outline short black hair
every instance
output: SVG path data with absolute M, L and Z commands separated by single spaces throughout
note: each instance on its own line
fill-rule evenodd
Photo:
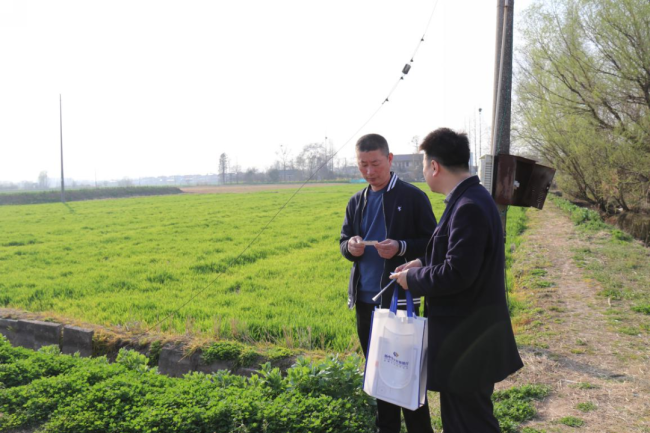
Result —
M 466 133 L 458 133 L 448 128 L 439 128 L 428 134 L 419 147 L 419 150 L 424 151 L 428 161 L 434 160 L 448 169 L 453 172 L 464 171 L 469 171 L 469 166 L 470 150 L 468 137 Z
M 358 139 L 356 146 L 356 150 L 359 152 L 367 152 L 377 150 L 381 150 L 383 155 L 388 156 L 390 152 L 386 139 L 382 136 L 378 134 L 367 134 Z

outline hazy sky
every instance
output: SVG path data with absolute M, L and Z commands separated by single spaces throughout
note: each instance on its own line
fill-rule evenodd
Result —
M 350 140 L 337 156 L 352 161 L 355 140 L 364 133 L 375 132 L 385 135 L 394 153 L 409 153 L 413 148 L 411 141 L 442 125 L 464 130 L 478 120 L 478 107 L 482 107 L 483 145 L 486 150 L 491 116 L 497 0 L 437 0 L 332 0 L 315 2 L 303 0 L 175 1 L 62 1 L 0 0 L 0 181 L 36 180 L 40 171 L 47 170 L 51 178 L 59 178 L 59 93 L 63 100 L 63 136 L 66 178 L 103 180 L 158 175 L 215 173 L 222 151 L 243 169 L 255 166 L 263 170 L 272 165 L 282 144 L 296 156 L 305 144 L 331 139 L 336 150 Z M 409 74 L 369 124 L 357 131 L 379 107 L 398 80 L 424 32 L 435 4 L 436 8 L 425 40 L 420 46 Z M 516 0 L 516 16 L 531 0 Z

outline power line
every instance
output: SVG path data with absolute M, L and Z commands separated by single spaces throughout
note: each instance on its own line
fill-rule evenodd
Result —
M 310 182 L 321 169 L 330 163 L 334 158 L 378 113 L 389 99 L 399 84 L 409 72 L 414 61 L 415 56 L 421 45 L 425 41 L 425 37 L 428 31 L 439 0 L 436 0 L 432 11 L 422 36 L 418 42 L 409 62 L 405 65 L 399 78 L 387 96 L 377 108 L 357 130 L 332 154 L 316 169 L 306 181 L 304 181 L 254 237 L 235 258 L 231 260 L 223 271 L 224 272 L 233 266 L 252 246 L 268 228 L 279 215 L 308 182 Z M 176 314 L 209 288 L 216 282 L 221 274 L 218 274 L 202 288 L 191 295 L 189 299 L 171 312 L 148 328 L 143 334 L 147 333 Z

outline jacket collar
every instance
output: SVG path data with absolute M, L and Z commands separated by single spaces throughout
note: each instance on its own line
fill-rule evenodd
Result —
M 398 175 L 394 172 L 390 172 L 391 176 L 389 182 L 388 181 L 386 192 L 388 192 L 395 188 L 398 179 Z M 365 190 L 364 195 L 366 198 L 372 186 L 368 185 Z
M 475 175 L 469 177 L 458 184 L 450 194 L 448 198 L 447 208 L 451 208 L 455 203 L 459 197 L 461 197 L 464 193 L 469 187 L 480 183 L 479 177 Z
M 398 179 L 397 173 L 391 172 L 391 177 L 388 184 L 387 192 L 391 191 L 395 186 Z

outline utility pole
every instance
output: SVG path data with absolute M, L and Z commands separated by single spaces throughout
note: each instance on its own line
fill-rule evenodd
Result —
M 64 175 L 63 152 L 62 126 L 62 108 L 61 93 L 60 96 L 60 146 L 61 168 L 61 202 L 65 204 L 65 196 Z
M 282 144 L 280 144 L 280 155 L 282 160 L 283 166 L 283 179 L 286 183 L 287 180 L 286 165 L 286 155 L 285 150 Z
M 472 174 L 477 175 L 478 173 L 478 161 L 477 146 L 476 121 L 476 114 L 474 114 L 473 124 L 474 130 L 473 138 L 474 144 L 474 162 L 473 164 L 475 172 Z
M 481 120 L 482 107 L 478 109 L 479 115 L 479 159 L 483 151 L 482 150 L 481 137 L 482 133 Z
M 511 103 L 512 67 L 514 0 L 497 0 L 497 32 L 495 70 L 495 86 L 494 93 L 491 152 L 497 159 L 499 155 L 508 155 L 510 151 Z M 497 205 L 500 214 L 505 238 L 507 205 Z M 500 175 L 495 170 L 497 176 Z
M 329 145 L 328 151 L 329 149 L 330 170 L 330 177 L 334 179 L 334 172 L 335 168 L 334 161 L 334 147 L 332 142 L 326 135 L 325 140 L 327 145 Z

